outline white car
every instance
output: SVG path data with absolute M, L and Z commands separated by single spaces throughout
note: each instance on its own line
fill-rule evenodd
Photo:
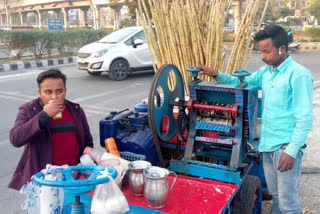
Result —
M 127 78 L 128 72 L 139 70 L 151 70 L 153 69 L 151 57 L 150 56 L 148 47 L 142 27 L 127 27 L 114 32 L 113 32 L 100 40 L 80 48 L 77 58 L 77 65 L 78 69 L 85 70 L 91 75 L 98 75 L 105 71 L 105 72 L 109 72 L 110 77 L 114 80 L 123 80 Z

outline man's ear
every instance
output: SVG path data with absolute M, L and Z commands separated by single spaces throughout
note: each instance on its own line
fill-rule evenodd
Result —
M 38 89 L 38 94 L 40 97 L 40 89 Z
M 287 53 L 286 46 L 285 45 L 281 45 L 279 49 L 280 52 L 281 50 L 281 53 Z

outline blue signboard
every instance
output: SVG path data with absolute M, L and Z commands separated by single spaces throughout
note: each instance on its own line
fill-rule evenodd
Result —
M 49 30 L 53 30 L 62 31 L 63 29 L 63 20 L 60 18 L 48 18 L 48 26 Z

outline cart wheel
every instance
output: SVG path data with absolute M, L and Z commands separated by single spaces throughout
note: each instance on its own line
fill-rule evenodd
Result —
M 260 214 L 261 212 L 261 203 L 262 199 L 261 184 L 259 179 L 257 176 L 247 175 L 244 179 L 242 184 L 239 190 L 235 196 L 231 203 L 231 213 L 234 214 Z

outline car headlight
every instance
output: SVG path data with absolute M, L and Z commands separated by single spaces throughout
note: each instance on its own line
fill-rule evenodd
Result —
M 92 57 L 100 57 L 104 55 L 107 51 L 108 50 L 102 50 L 104 51 L 100 51 L 92 54 Z

